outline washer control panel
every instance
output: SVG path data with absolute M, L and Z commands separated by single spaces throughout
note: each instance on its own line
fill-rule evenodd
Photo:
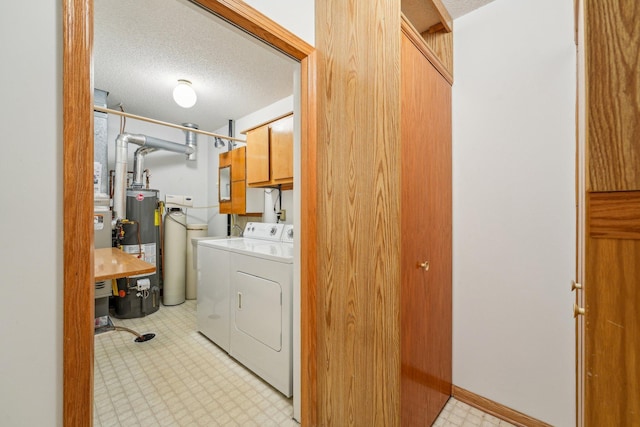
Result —
M 285 243 L 293 243 L 294 239 L 294 228 L 292 224 L 286 224 L 285 223 L 281 241 Z
M 281 240 L 285 224 L 266 223 L 254 222 L 248 222 L 245 227 L 243 234 L 244 238 L 258 239 L 272 241 L 279 241 Z

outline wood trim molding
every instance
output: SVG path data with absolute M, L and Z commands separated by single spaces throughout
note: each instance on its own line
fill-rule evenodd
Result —
M 317 309 L 317 249 L 316 245 L 317 225 L 315 213 L 317 209 L 317 165 L 316 161 L 317 145 L 317 101 L 316 82 L 317 58 L 315 52 L 301 62 L 301 76 L 307 76 L 301 79 L 301 115 L 307 119 L 302 123 L 301 158 L 301 213 L 301 302 L 301 379 L 302 383 L 301 400 L 301 422 L 303 426 L 313 426 L 317 425 Z
M 64 246 L 63 351 L 63 426 L 91 426 L 93 419 L 93 344 L 94 334 L 93 327 L 94 307 L 93 266 L 94 244 L 92 220 L 93 210 L 93 189 L 92 180 L 93 158 L 93 89 L 91 70 L 93 47 L 93 0 L 64 0 L 63 7 L 63 151 Z
M 236 0 L 190 0 L 194 3 L 222 18 L 241 29 L 270 45 L 300 61 L 304 59 L 314 51 L 313 47 L 298 37 L 242 1 Z
M 453 77 L 445 65 L 440 60 L 436 54 L 420 34 L 403 14 L 401 17 L 401 30 L 408 38 L 422 53 L 435 68 L 445 79 L 448 83 L 453 84 Z
M 441 0 L 431 0 L 435 9 L 439 15 L 441 19 L 441 23 L 444 28 L 446 32 L 453 32 L 453 21 L 448 11 Z
M 521 427 L 553 427 L 550 425 L 520 412 L 507 407 L 501 404 L 454 385 L 452 387 L 452 396 L 456 399 L 489 414 L 515 425 Z
M 632 239 L 636 240 L 640 239 L 640 191 L 624 191 L 622 192 L 592 192 L 588 193 L 588 213 L 589 237 L 597 238 L 618 239 Z
M 453 58 L 454 54 L 453 49 L 453 32 L 436 32 L 432 33 L 427 31 L 421 34 L 427 45 L 434 51 L 441 62 L 446 68 L 449 73 L 453 76 L 454 69 Z
M 68 427 L 93 425 L 93 380 L 94 336 L 93 326 L 94 304 L 93 273 L 93 181 L 93 79 L 91 66 L 93 57 L 93 0 L 63 0 L 63 63 L 64 209 L 64 236 L 63 379 L 63 423 Z M 197 4 L 302 63 L 301 90 L 316 90 L 304 79 L 315 75 L 315 61 L 307 62 L 306 58 L 314 52 L 314 48 L 276 23 L 239 0 L 192 0 Z M 301 242 L 308 242 L 312 249 L 315 243 L 315 175 L 310 170 L 303 173 L 303 187 L 312 191 L 310 204 L 306 200 L 306 192 L 301 193 L 302 217 L 312 225 L 302 227 Z M 306 114 L 315 114 L 315 105 L 303 105 L 315 102 L 316 96 L 302 92 L 302 144 L 306 151 L 305 161 L 316 168 L 315 127 L 306 128 Z M 309 347 L 303 350 L 304 357 L 313 362 L 307 365 L 308 370 L 315 369 L 315 345 L 316 329 L 313 321 L 308 325 L 303 324 L 303 340 Z M 315 410 L 315 371 L 309 371 L 302 379 L 304 411 Z M 301 264 L 307 267 L 305 278 L 313 283 L 316 273 L 316 260 L 304 250 L 301 255 Z M 308 301 L 315 301 L 315 287 L 310 286 L 306 289 Z M 313 421 L 315 412 L 303 413 L 303 418 Z

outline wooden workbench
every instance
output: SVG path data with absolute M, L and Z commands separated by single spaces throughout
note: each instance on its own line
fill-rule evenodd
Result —
M 94 263 L 95 265 L 94 274 L 96 282 L 105 280 L 114 279 L 148 273 L 154 273 L 156 269 L 154 265 L 140 259 L 133 255 L 124 252 L 116 248 L 102 248 L 95 250 Z

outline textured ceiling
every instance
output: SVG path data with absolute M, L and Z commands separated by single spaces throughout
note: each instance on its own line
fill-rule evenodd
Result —
M 114 109 L 120 102 L 127 112 L 174 123 L 190 122 L 198 124 L 201 129 L 212 131 L 226 125 L 229 119 L 236 119 L 268 105 L 293 93 L 293 73 L 295 62 L 185 0 L 95 0 L 94 71 L 94 87 L 109 91 L 108 106 Z M 190 80 L 198 96 L 197 104 L 188 110 L 180 107 L 172 100 L 172 92 L 179 78 Z
M 464 15 L 489 3 L 495 0 L 442 0 L 443 3 L 450 15 L 454 20 L 459 17 Z
M 293 93 L 293 71 L 296 66 L 294 61 L 185 0 L 95 0 L 94 69 L 94 87 L 109 91 L 108 106 L 113 109 L 121 103 L 127 112 L 174 123 L 190 122 L 198 124 L 201 129 L 212 131 L 226 126 L 228 119 L 237 119 L 266 106 Z M 189 109 L 180 108 L 172 101 L 172 91 L 178 79 L 190 79 L 198 96 L 197 104 Z M 488 3 L 493 0 L 442 0 L 454 19 Z

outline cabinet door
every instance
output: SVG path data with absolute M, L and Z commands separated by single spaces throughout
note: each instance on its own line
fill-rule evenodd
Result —
M 402 204 L 401 227 L 402 232 L 401 313 L 401 425 L 431 425 L 450 396 L 451 386 L 452 329 L 451 296 L 451 87 L 403 33 L 401 56 L 401 68 Z
M 231 200 L 232 196 L 232 152 L 224 152 L 219 154 L 218 190 L 219 208 L 220 213 L 228 214 L 232 212 Z
M 247 132 L 246 161 L 247 184 L 256 184 L 269 181 L 270 177 L 269 158 L 269 127 L 265 125 Z
M 240 147 L 231 151 L 232 155 L 231 161 L 232 171 L 232 181 L 244 181 L 246 177 L 246 159 L 245 161 L 246 153 L 246 147 Z
M 246 184 L 244 180 L 241 181 L 233 181 L 231 188 L 232 195 L 231 204 L 231 213 L 240 214 L 246 214 Z
M 271 170 L 272 180 L 276 182 L 284 180 L 292 181 L 293 175 L 293 116 L 289 116 L 275 122 L 270 126 L 271 162 Z

